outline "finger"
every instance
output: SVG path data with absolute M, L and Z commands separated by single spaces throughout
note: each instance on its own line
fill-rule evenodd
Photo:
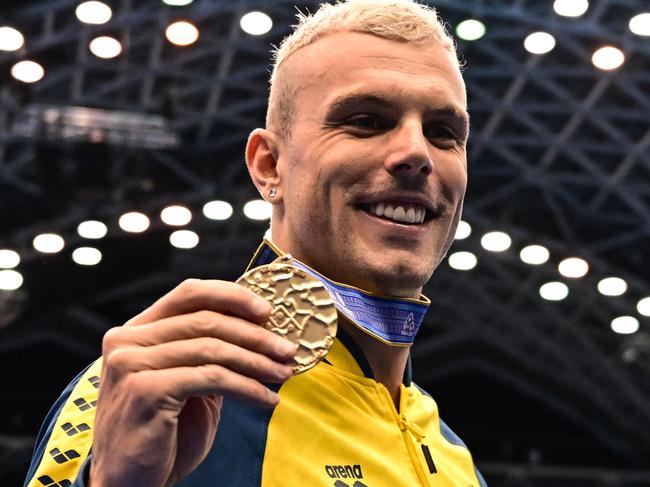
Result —
M 236 316 L 257 323 L 261 323 L 269 317 L 272 307 L 265 299 L 244 287 L 228 281 L 188 279 L 154 303 L 154 304 L 127 322 L 126 325 L 138 325 L 181 314 L 185 314 L 201 310 L 211 310 Z
M 162 319 L 153 323 L 136 326 L 117 327 L 108 331 L 104 338 L 103 349 L 103 354 L 107 355 L 117 348 L 137 346 L 147 347 L 169 342 L 202 337 L 208 337 L 217 338 L 268 356 L 278 361 L 287 362 L 292 360 L 297 349 L 297 345 L 282 337 L 267 330 L 262 327 L 242 319 L 204 310 L 185 315 Z

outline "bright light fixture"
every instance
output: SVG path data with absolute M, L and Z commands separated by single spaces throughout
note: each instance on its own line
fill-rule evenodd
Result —
M 179 46 L 187 46 L 192 44 L 199 38 L 199 32 L 196 26 L 187 21 L 177 21 L 168 26 L 165 32 L 166 38 L 172 43 Z
M 272 205 L 266 201 L 261 199 L 257 199 L 248 202 L 245 204 L 243 209 L 244 213 L 249 219 L 258 220 L 266 220 L 270 218 L 272 213 Z
M 8 291 L 12 291 L 17 289 L 21 287 L 23 283 L 23 276 L 19 272 L 12 270 L 0 270 L 0 290 Z
M 523 248 L 520 252 L 520 259 L 525 263 L 532 265 L 540 265 L 548 261 L 550 254 L 547 248 L 543 246 L 539 245 L 530 245 Z
M 553 281 L 543 284 L 539 289 L 539 293 L 542 298 L 546 300 L 553 301 L 559 301 L 564 299 L 568 296 L 569 292 L 568 287 L 564 283 L 557 281 Z
M 470 224 L 462 220 L 461 220 L 458 225 L 455 235 L 455 240 L 461 240 L 465 239 L 471 235 L 472 229 Z
M 592 57 L 592 63 L 598 68 L 602 70 L 612 70 L 621 66 L 625 60 L 624 53 L 618 48 L 611 46 L 604 46 L 595 51 Z
M 548 33 L 540 31 L 529 34 L 524 41 L 524 46 L 527 51 L 534 54 L 545 54 L 552 50 L 555 46 L 556 42 L 554 37 Z
M 461 39 L 468 41 L 474 41 L 479 39 L 484 36 L 486 32 L 486 28 L 484 23 L 478 20 L 474 19 L 468 19 L 459 23 L 456 27 L 456 35 Z
M 168 225 L 173 226 L 182 226 L 188 224 L 192 219 L 192 214 L 190 210 L 183 206 L 176 205 L 167 207 L 162 210 L 160 215 L 162 221 Z
M 192 0 L 162 0 L 164 4 L 166 4 L 172 6 L 185 6 L 190 4 L 194 1 Z
M 39 63 L 29 60 L 23 60 L 25 61 L 20 61 L 14 64 L 11 69 L 11 73 L 14 78 L 25 83 L 33 83 L 42 79 L 45 73 L 44 68 Z
M 639 300 L 636 307 L 638 312 L 642 315 L 645 316 L 650 316 L 650 296 L 643 298 Z
M 616 318 L 611 321 L 611 329 L 615 332 L 621 334 L 631 334 L 636 332 L 639 328 L 639 321 L 635 317 L 629 316 L 621 316 Z
M 457 270 L 470 270 L 474 268 L 477 264 L 477 258 L 473 253 L 464 251 L 460 251 L 454 253 L 449 256 L 448 261 L 450 267 Z
M 62 250 L 65 244 L 64 239 L 60 235 L 52 233 L 46 233 L 37 235 L 34 239 L 32 243 L 34 248 L 38 251 L 44 253 L 57 253 Z
M 79 265 L 90 266 L 97 265 L 102 259 L 102 253 L 98 249 L 91 247 L 79 247 L 73 251 L 72 256 L 73 261 Z
M 226 201 L 215 200 L 206 203 L 203 207 L 202 211 L 205 216 L 210 219 L 215 220 L 227 220 L 232 216 L 233 212 L 233 207 Z
M 0 268 L 11 269 L 17 267 L 20 262 L 20 255 L 16 252 L 12 250 L 8 249 L 0 249 Z
M 632 32 L 637 35 L 642 36 L 650 36 L 650 12 L 645 12 L 635 16 L 630 19 L 629 23 L 629 27 Z
M 137 212 L 129 212 L 122 215 L 119 219 L 119 225 L 122 230 L 132 233 L 140 233 L 145 231 L 149 228 L 150 222 L 149 218 L 145 215 L 141 213 Z
M 503 232 L 497 231 L 493 231 L 485 234 L 481 239 L 481 244 L 483 248 L 489 251 L 496 252 L 501 252 L 507 250 L 511 245 L 511 239 L 509 235 Z
M 584 14 L 587 10 L 589 6 L 588 0 L 555 0 L 553 7 L 556 13 L 562 16 L 569 17 L 578 17 Z
M 93 220 L 89 220 L 83 222 L 78 225 L 77 229 L 77 233 L 82 237 L 88 239 L 100 239 L 107 235 L 107 226 L 103 223 L 99 221 Z
M 240 20 L 240 26 L 243 31 L 251 35 L 262 35 L 270 31 L 273 25 L 273 22 L 270 16 L 265 13 L 258 11 L 254 11 L 244 14 Z
M 620 278 L 616 277 L 609 277 L 603 279 L 599 281 L 597 287 L 600 293 L 606 296 L 619 296 L 625 293 L 627 289 L 627 285 L 626 281 Z
M 172 245 L 177 248 L 186 249 L 190 249 L 196 247 L 199 241 L 199 236 L 195 232 L 188 230 L 179 230 L 174 232 L 170 235 L 169 240 Z
M 111 59 L 117 57 L 122 51 L 122 44 L 115 38 L 107 36 L 101 36 L 92 40 L 89 45 L 90 51 L 96 56 L 103 59 Z
M 558 268 L 559 272 L 564 276 L 570 278 L 580 278 L 586 275 L 589 269 L 588 263 L 584 260 L 580 258 L 576 257 L 571 257 L 563 260 L 559 263 Z
M 81 22 L 89 24 L 103 24 L 109 21 L 112 16 L 112 12 L 109 6 L 102 2 L 98 1 L 87 1 L 78 5 L 75 11 L 76 16 Z
M 24 37 L 21 32 L 11 27 L 7 26 L 2 26 L 0 29 L 0 50 L 5 51 L 15 51 L 21 48 L 24 44 Z

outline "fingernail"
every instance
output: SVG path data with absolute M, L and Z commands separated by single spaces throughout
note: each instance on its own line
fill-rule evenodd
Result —
M 258 298 L 254 300 L 253 307 L 255 312 L 262 316 L 266 316 L 270 314 L 272 307 L 269 302 L 262 298 Z
M 271 404 L 274 406 L 278 404 L 280 399 L 278 394 L 275 392 L 269 389 L 267 389 L 269 402 Z
M 278 354 L 285 356 L 293 356 L 296 351 L 298 346 L 290 341 L 283 338 L 281 338 L 276 341 L 276 350 Z

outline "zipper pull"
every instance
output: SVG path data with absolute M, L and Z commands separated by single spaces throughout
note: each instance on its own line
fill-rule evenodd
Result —
M 400 429 L 403 431 L 409 431 L 415 436 L 418 443 L 421 443 L 425 436 L 421 428 L 416 424 L 408 421 L 402 413 L 399 417 L 400 423 Z

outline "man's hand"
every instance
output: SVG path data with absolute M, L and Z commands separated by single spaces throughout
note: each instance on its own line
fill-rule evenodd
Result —
M 159 487 L 172 485 L 195 469 L 209 452 L 216 433 L 224 396 L 240 398 L 264 407 L 273 407 L 278 401 L 277 395 L 260 382 L 282 383 L 292 375 L 292 359 L 297 346 L 257 325 L 267 320 L 272 306 L 262 298 L 239 285 L 230 282 L 189 279 L 180 285 L 123 326 L 109 330 L 103 340 L 103 367 L 92 450 L 93 460 L 90 473 L 91 487 L 109 487 L 136 486 Z

